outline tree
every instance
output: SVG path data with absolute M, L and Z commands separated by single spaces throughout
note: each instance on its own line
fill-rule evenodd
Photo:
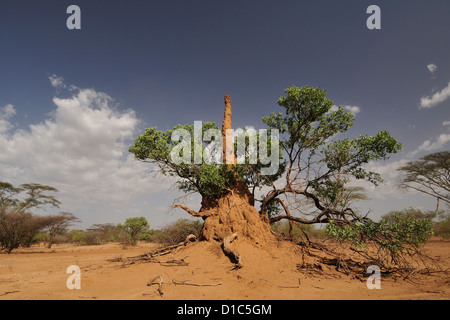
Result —
M 400 211 L 395 210 L 388 213 L 382 216 L 381 218 L 390 221 L 394 222 L 393 221 L 413 219 L 426 219 L 431 221 L 436 218 L 440 215 L 444 213 L 442 212 L 430 211 L 426 211 L 424 212 L 419 209 L 415 209 L 410 207 L 410 208 L 405 209 Z
M 388 159 L 391 153 L 395 153 L 401 149 L 401 145 L 385 131 L 381 131 L 374 136 L 363 136 L 353 139 L 346 138 L 339 140 L 332 140 L 337 134 L 346 132 L 353 123 L 354 116 L 341 107 L 333 108 L 333 102 L 326 97 L 326 92 L 318 88 L 305 87 L 301 88 L 290 87 L 285 90 L 286 95 L 279 99 L 278 104 L 285 109 L 284 113 L 273 114 L 262 119 L 269 127 L 278 129 L 283 136 L 280 145 L 283 149 L 287 159 L 287 166 L 284 185 L 281 187 L 274 185 L 272 189 L 265 197 L 262 203 L 261 212 L 265 213 L 267 205 L 274 201 L 284 202 L 281 196 L 293 199 L 292 203 L 306 202 L 311 204 L 311 208 L 305 208 L 304 213 L 314 216 L 310 219 L 296 218 L 289 211 L 288 207 L 284 205 L 285 215 L 281 215 L 271 218 L 272 223 L 285 218 L 303 223 L 325 223 L 335 220 L 344 221 L 359 219 L 350 207 L 345 206 L 345 193 L 346 185 L 351 179 L 366 180 L 376 185 L 383 180 L 378 173 L 366 171 L 362 166 L 370 161 Z
M 340 107 L 335 108 L 323 89 L 308 87 L 298 88 L 293 86 L 286 89 L 285 94 L 277 102 L 285 111 L 262 118 L 268 128 L 266 136 L 260 133 L 253 136 L 259 149 L 270 150 L 271 159 L 278 161 L 276 170 L 267 171 L 267 159 L 260 156 L 256 163 L 249 161 L 252 157 L 249 138 L 246 142 L 246 153 L 239 155 L 235 142 L 230 149 L 231 132 L 231 104 L 229 95 L 225 95 L 225 109 L 221 136 L 206 144 L 196 138 L 195 127 L 179 125 L 163 133 L 152 127 L 139 136 L 129 150 L 139 160 L 157 165 L 163 174 L 179 177 L 178 187 L 182 190 L 199 192 L 202 197 L 201 207 L 198 212 L 180 204 L 173 206 L 183 209 L 195 217 L 201 217 L 204 221 L 201 238 L 205 240 L 221 240 L 234 233 L 254 241 L 263 242 L 272 237 L 269 223 L 286 219 L 304 224 L 327 223 L 334 221 L 338 223 L 351 223 L 362 219 L 345 203 L 345 186 L 352 179 L 360 179 L 369 181 L 376 185 L 383 180 L 379 174 L 366 171 L 363 166 L 370 161 L 387 159 L 389 155 L 401 149 L 401 145 L 384 130 L 373 136 L 361 136 L 357 138 L 336 140 L 335 136 L 346 131 L 352 125 L 353 115 Z M 208 149 L 217 149 L 221 150 L 223 163 L 216 163 L 196 161 L 196 148 L 203 156 Z M 259 211 L 255 208 L 255 190 L 262 190 L 263 186 L 270 189 L 262 198 Z M 204 123 L 202 130 L 196 133 L 204 135 L 209 128 L 216 128 L 214 123 Z M 308 219 L 294 215 L 292 207 L 299 213 L 313 216 Z M 281 214 L 280 205 L 285 212 Z
M 149 229 L 149 225 L 148 222 L 145 217 L 136 217 L 132 218 L 127 218 L 124 224 L 122 225 L 120 224 L 118 225 L 122 230 L 123 231 L 127 241 L 134 245 L 136 245 L 140 235 Z
M 121 229 L 118 225 L 111 223 L 106 223 L 104 224 L 95 224 L 91 226 L 92 227 L 87 230 L 98 234 L 100 239 L 102 242 L 106 241 L 116 241 L 119 237 L 120 231 L 121 233 Z
M 57 192 L 58 190 L 50 186 L 35 183 L 23 184 L 19 187 L 15 187 L 11 184 L 6 182 L 0 182 L 0 212 L 3 212 L 12 206 L 17 210 L 23 212 L 33 208 L 36 209 L 47 206 L 59 208 L 60 202 L 54 196 L 46 194 L 49 192 Z
M 404 174 L 400 184 L 400 188 L 411 189 L 432 196 L 436 198 L 439 206 L 439 201 L 441 200 L 450 205 L 450 151 L 442 151 L 423 156 L 423 157 L 416 161 L 410 161 L 404 166 L 397 169 Z
M 43 228 L 47 225 L 48 221 L 47 217 L 36 216 L 26 212 L 24 213 L 17 210 L 8 210 L 3 212 L 0 216 L 0 251 L 4 251 L 9 254 L 13 250 L 21 246 L 27 247 L 33 243 L 34 236 Z
M 0 182 L 0 241 L 1 249 L 9 253 L 20 246 L 29 246 L 33 241 L 36 234 L 40 231 L 50 227 L 58 221 L 63 220 L 68 218 L 68 214 L 63 214 L 60 216 L 39 216 L 34 214 L 29 210 L 36 209 L 41 209 L 47 207 L 54 207 L 59 208 L 60 202 L 52 195 L 47 193 L 54 192 L 58 190 L 50 186 L 35 183 L 23 184 L 18 187 L 6 182 Z M 57 232 L 57 227 L 54 232 Z
M 49 238 L 47 246 L 50 249 L 56 236 L 62 234 L 66 231 L 69 226 L 76 222 L 80 220 L 71 213 L 67 212 L 63 212 L 58 215 L 48 217 L 48 220 L 44 230 L 48 232 Z

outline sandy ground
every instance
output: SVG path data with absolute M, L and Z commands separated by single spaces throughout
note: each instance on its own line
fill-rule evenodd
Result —
M 150 252 L 156 248 L 156 244 L 142 243 L 134 247 L 125 247 L 117 243 L 94 246 L 55 245 L 52 249 L 37 246 L 17 250 L 10 254 L 0 254 L 0 299 L 9 300 L 40 299 L 74 300 L 93 299 L 117 299 L 162 300 L 196 299 L 223 300 L 228 299 L 251 300 L 346 299 L 450 299 L 450 285 L 448 273 L 439 273 L 429 276 L 412 280 L 395 280 L 381 277 L 381 289 L 369 290 L 366 285 L 366 279 L 343 275 L 337 276 L 313 276 L 300 271 L 297 266 L 301 259 L 297 251 L 291 244 L 281 243 L 276 247 L 269 250 L 256 245 L 250 248 L 241 248 L 240 252 L 243 258 L 243 268 L 233 270 L 233 265 L 218 246 L 200 242 L 190 244 L 177 251 L 158 258 L 160 263 L 175 259 L 184 259 L 188 266 L 170 266 L 155 262 L 137 263 L 124 267 L 122 262 L 118 260 Z M 427 245 L 430 254 L 440 260 L 445 270 L 450 267 L 450 241 L 434 240 Z M 72 275 L 66 272 L 69 265 L 78 265 L 81 271 L 81 289 L 67 289 L 67 279 Z M 160 275 L 153 285 L 147 286 L 148 281 Z M 158 283 L 162 279 L 161 296 Z

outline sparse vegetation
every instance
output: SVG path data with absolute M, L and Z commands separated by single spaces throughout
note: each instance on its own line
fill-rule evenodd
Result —
M 168 245 L 174 245 L 179 243 L 185 240 L 188 235 L 192 234 L 198 237 L 200 234 L 203 225 L 200 221 L 196 220 L 180 219 L 169 225 L 165 227 L 160 230 L 155 231 L 152 237 L 151 236 L 151 241 L 162 243 Z
M 135 217 L 133 218 L 127 218 L 124 224 L 119 224 L 118 226 L 121 230 L 120 236 L 121 241 L 127 244 L 136 245 L 141 235 L 149 230 L 149 225 L 147 219 L 144 217 Z
M 315 239 L 325 239 L 326 234 L 324 229 L 320 229 L 313 225 L 303 225 L 292 223 L 292 224 L 288 221 L 280 221 L 272 224 L 272 229 L 276 232 L 296 242 L 301 241 L 307 241 Z
M 438 202 L 442 201 L 450 206 L 450 151 L 442 151 L 423 156 L 418 161 L 411 161 L 399 169 L 404 175 L 401 181 L 400 187 L 417 191 L 431 196 L 436 198 Z
M 438 221 L 434 224 L 434 234 L 441 237 L 445 239 L 450 239 L 450 214 L 448 213 L 442 215 Z
M 30 211 L 33 209 L 38 209 L 46 207 L 54 207 L 59 208 L 60 203 L 54 196 L 47 194 L 58 190 L 52 187 L 35 183 L 23 184 L 19 187 L 15 187 L 11 184 L 6 182 L 0 182 L 0 250 L 9 253 L 20 246 L 27 247 L 37 240 L 36 236 L 42 231 L 47 230 L 48 247 L 50 248 L 55 237 L 60 234 L 73 222 L 78 219 L 69 213 L 62 213 L 58 215 L 48 216 L 35 215 Z

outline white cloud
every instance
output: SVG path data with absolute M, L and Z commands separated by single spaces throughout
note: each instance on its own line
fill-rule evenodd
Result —
M 10 122 L 9 119 L 15 115 L 16 113 L 15 109 L 14 109 L 13 105 L 9 104 L 0 109 L 0 134 L 5 132 L 13 128 L 13 126 Z
M 344 106 L 344 109 L 350 112 L 354 115 L 358 114 L 360 112 L 360 108 L 357 106 L 351 106 L 348 105 Z
M 363 167 L 367 171 L 375 172 L 380 174 L 384 181 L 377 186 L 376 186 L 369 182 L 364 180 L 353 180 L 350 184 L 350 186 L 358 186 L 363 187 L 367 190 L 367 195 L 372 199 L 387 199 L 391 198 L 398 199 L 403 198 L 405 195 L 404 191 L 400 190 L 398 187 L 398 183 L 400 180 L 401 173 L 397 169 L 406 164 L 409 161 L 405 159 L 400 159 L 402 160 L 394 161 L 389 163 L 385 162 L 370 162 Z
M 64 82 L 64 78 L 60 76 L 56 76 L 54 73 L 53 75 L 49 76 L 49 81 L 50 79 L 51 85 L 55 88 L 65 88 L 67 87 L 65 83 Z
M 169 188 L 170 182 L 166 178 L 149 174 L 149 165 L 136 161 L 128 151 L 128 147 L 134 139 L 139 122 L 133 110 L 120 111 L 112 107 L 113 99 L 106 94 L 90 89 L 79 89 L 71 98 L 56 98 L 52 99 L 56 107 L 49 118 L 43 122 L 30 125 L 27 130 L 16 130 L 7 134 L 1 130 L 2 123 L 16 113 L 11 104 L 0 109 L 0 174 L 2 180 L 17 184 L 29 182 L 37 182 L 53 186 L 60 190 L 58 197 L 64 205 L 77 206 L 91 202 L 123 205 L 131 201 L 134 197 Z
M 436 73 L 437 67 L 435 64 L 428 64 L 427 66 L 427 70 L 428 69 L 430 73 L 434 74 L 435 71 Z
M 360 107 L 356 106 L 346 105 L 345 106 L 341 106 L 347 111 L 350 112 L 354 115 L 358 114 L 360 111 Z M 338 106 L 335 105 L 334 104 L 330 110 L 331 111 L 336 111 L 338 110 Z
M 442 90 L 435 93 L 430 97 L 431 96 L 425 96 L 421 98 L 420 105 L 421 108 L 431 108 L 438 104 L 443 102 L 449 98 L 450 98 L 450 81 L 447 86 L 443 89 Z
M 445 121 L 441 124 L 444 126 L 450 126 L 450 121 Z
M 437 139 L 433 142 L 429 139 L 430 140 L 425 140 L 416 150 L 407 154 L 408 157 L 413 157 L 420 152 L 425 151 L 429 152 L 436 151 L 443 148 L 445 144 L 450 141 L 450 134 L 447 134 L 443 133 L 439 135 Z

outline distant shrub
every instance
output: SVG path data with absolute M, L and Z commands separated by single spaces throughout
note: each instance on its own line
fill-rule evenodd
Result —
M 293 223 L 291 234 L 294 241 L 298 240 L 305 237 L 305 233 L 308 238 L 322 238 L 326 237 L 325 230 L 317 229 L 314 225 L 310 224 L 302 224 L 300 230 L 298 224 Z M 287 237 L 290 237 L 289 231 L 290 227 L 289 225 L 289 221 L 278 221 L 280 222 L 273 223 L 271 227 L 276 232 L 282 234 Z
M 435 223 L 434 228 L 434 234 L 437 236 L 439 236 L 445 239 L 450 239 L 450 216 L 449 214 L 445 214 L 438 222 Z
M 143 241 L 151 241 L 152 239 L 152 237 L 155 232 L 156 231 L 152 229 L 148 229 L 148 230 L 143 231 L 139 237 L 138 240 Z
M 156 242 L 163 243 L 168 245 L 172 245 L 177 244 L 185 240 L 188 235 L 193 234 L 197 237 L 199 236 L 203 226 L 203 223 L 197 220 L 180 219 L 175 222 L 171 224 L 160 230 L 154 231 L 151 240 Z
M 431 221 L 433 231 L 435 236 L 439 236 L 446 239 L 450 238 L 450 213 L 443 210 L 435 211 L 426 211 L 422 212 L 421 210 L 412 208 L 408 208 L 401 211 L 392 211 L 381 217 L 391 222 L 396 220 L 400 221 L 404 221 L 408 219 L 418 219 L 422 220 L 425 219 Z
M 89 245 L 98 245 L 102 244 L 101 235 L 101 233 L 94 231 L 89 231 L 84 233 L 84 244 Z
M 96 239 L 93 244 L 105 243 L 108 242 L 115 241 L 119 241 L 120 239 L 120 234 L 122 230 L 120 226 L 110 223 L 107 223 L 103 224 L 95 224 L 90 227 L 86 232 L 89 232 L 95 234 L 92 239 Z
M 149 226 L 148 222 L 145 217 L 135 217 L 131 218 L 127 218 L 124 224 L 120 224 L 117 226 L 121 228 L 121 232 L 119 235 L 121 241 L 127 244 L 136 245 L 138 241 L 142 234 L 147 232 L 149 230 Z
M 85 244 L 85 231 L 76 229 L 69 231 L 68 236 L 69 242 L 76 244 L 81 245 Z
M 45 231 L 41 231 L 34 235 L 34 241 L 39 243 L 42 242 L 48 242 L 50 238 L 49 233 Z
M 9 253 L 20 246 L 24 247 L 28 247 L 37 241 L 35 237 L 41 229 L 43 229 L 48 223 L 48 217 L 43 217 L 31 214 L 32 213 L 26 213 L 16 210 L 11 210 L 9 211 L 5 210 L 0 213 L 0 250 Z

